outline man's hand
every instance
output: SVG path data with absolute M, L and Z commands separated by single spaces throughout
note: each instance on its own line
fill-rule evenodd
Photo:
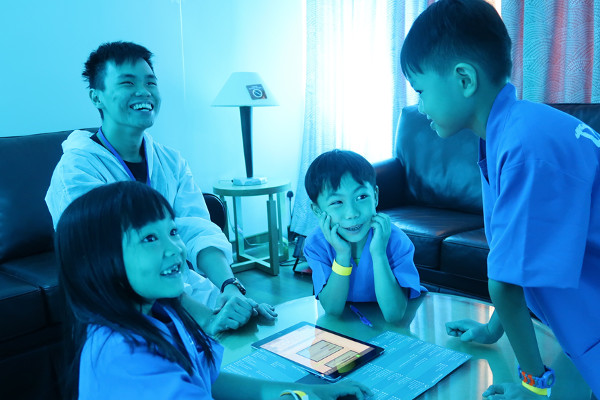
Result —
M 446 323 L 446 330 L 448 335 L 460 338 L 462 342 L 474 342 L 484 344 L 491 344 L 497 342 L 501 337 L 503 333 L 502 329 L 494 331 L 490 330 L 490 324 L 484 324 L 468 319 L 453 321 Z
M 506 384 L 500 384 L 492 385 L 481 395 L 488 400 L 538 400 L 547 399 L 548 396 L 538 395 L 525 388 L 520 384 L 504 383 Z
M 371 221 L 371 226 L 374 232 L 370 245 L 370 250 L 371 254 L 386 255 L 386 251 L 391 232 L 391 224 L 390 217 L 387 215 L 382 213 L 378 213 L 374 215 Z
M 349 263 L 351 255 L 351 247 L 350 243 L 345 240 L 340 236 L 338 232 L 339 228 L 339 224 L 331 225 L 331 216 L 323 212 L 319 219 L 319 225 L 323 233 L 325 238 L 329 244 L 333 247 L 336 252 L 336 255 L 341 257 L 345 259 L 347 256 L 348 265 L 342 265 L 345 266 L 349 266 Z
M 235 296 L 232 296 L 228 298 L 224 304 L 214 310 L 206 328 L 206 332 L 210 335 L 213 336 L 220 332 L 228 330 L 234 330 L 246 324 L 252 316 L 256 314 L 255 308 L 259 306 L 253 300 Z

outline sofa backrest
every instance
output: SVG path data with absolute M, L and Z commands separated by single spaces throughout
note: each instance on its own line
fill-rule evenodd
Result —
M 478 137 L 467 129 L 445 139 L 440 138 L 430 127 L 430 122 L 425 115 L 418 112 L 417 105 L 404 107 L 399 120 L 395 138 L 394 155 L 402 165 L 406 174 L 405 178 L 406 184 L 403 195 L 405 203 L 452 209 L 472 213 L 482 213 L 482 209 L 480 173 L 477 165 L 478 155 Z M 579 119 L 597 132 L 600 132 L 600 104 L 563 103 L 550 105 Z
M 394 155 L 402 165 L 402 169 L 406 174 L 406 185 L 402 194 L 405 203 L 428 206 L 474 213 L 482 213 L 480 174 L 477 164 L 478 156 L 478 139 L 471 131 L 463 131 L 445 139 L 440 138 L 430 127 L 430 122 L 425 115 L 418 112 L 417 105 L 403 108 L 398 124 L 395 138 Z
M 11 259 L 48 251 L 53 248 L 53 227 L 50 215 L 44 200 L 45 195 L 49 185 L 52 173 L 62 154 L 61 145 L 71 131 L 58 132 L 0 138 L 0 262 Z
M 559 103 L 555 104 L 548 104 L 553 107 L 572 115 L 589 126 L 597 132 L 600 133 L 600 103 L 587 104 L 581 103 Z

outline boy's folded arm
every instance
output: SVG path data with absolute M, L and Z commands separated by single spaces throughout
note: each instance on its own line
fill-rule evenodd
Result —
M 408 290 L 401 287 L 392 271 L 388 260 L 387 255 L 379 256 L 372 254 L 375 292 L 379 306 L 386 321 L 392 323 L 397 323 L 401 321 L 404 316 L 408 300 Z
M 319 300 L 326 313 L 338 316 L 342 314 L 348 297 L 350 276 L 342 276 L 335 273 L 332 273 L 318 295 Z

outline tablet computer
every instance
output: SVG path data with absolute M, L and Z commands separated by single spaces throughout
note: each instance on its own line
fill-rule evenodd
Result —
M 254 348 L 263 349 L 285 358 L 311 373 L 329 381 L 336 381 L 378 356 L 385 350 L 382 348 L 312 324 L 307 322 L 302 322 L 252 344 Z

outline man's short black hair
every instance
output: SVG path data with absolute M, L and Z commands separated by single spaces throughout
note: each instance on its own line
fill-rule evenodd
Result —
M 511 41 L 504 23 L 493 6 L 483 0 L 439 0 L 428 7 L 415 21 L 405 39 L 401 52 L 401 66 L 403 74 L 408 77 L 412 73 L 423 73 L 425 69 L 431 69 L 440 74 L 446 73 L 453 63 L 462 61 L 475 63 L 484 71 L 492 82 L 500 84 L 510 77 L 512 68 L 511 49 Z
M 317 203 L 317 199 L 319 195 L 324 189 L 328 188 L 335 191 L 339 188 L 341 179 L 346 173 L 350 173 L 354 180 L 360 184 L 367 182 L 375 189 L 376 183 L 376 174 L 372 165 L 362 156 L 354 152 L 336 149 L 320 154 L 309 167 L 305 177 L 305 187 L 308 195 L 313 203 Z
M 127 62 L 135 62 L 140 59 L 142 59 L 147 62 L 152 71 L 154 71 L 151 59 L 153 55 L 149 50 L 142 46 L 131 42 L 116 41 L 112 42 L 104 43 L 91 53 L 88 59 L 85 63 L 84 70 L 82 74 L 84 80 L 88 82 L 89 89 L 96 89 L 103 90 L 105 73 L 107 63 L 113 61 L 117 66 Z

